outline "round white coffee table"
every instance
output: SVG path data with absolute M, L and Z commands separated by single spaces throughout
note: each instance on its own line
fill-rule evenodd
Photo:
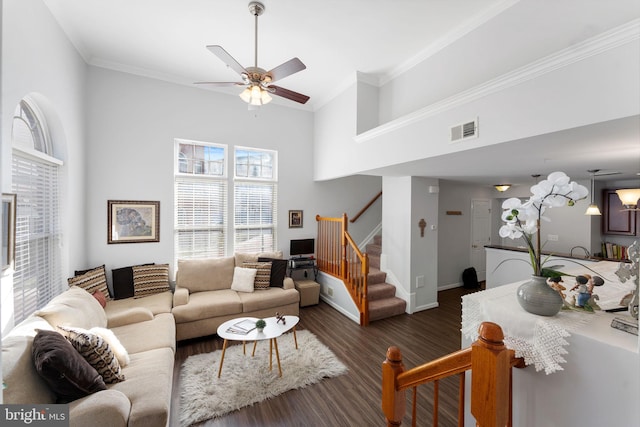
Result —
M 278 337 L 292 329 L 296 349 L 298 348 L 295 327 L 299 321 L 299 316 L 286 315 L 281 318 L 284 322 L 275 317 L 265 318 L 266 326 L 260 333 L 255 327 L 255 322 L 259 319 L 254 317 L 242 317 L 233 319 L 225 322 L 218 327 L 217 331 L 217 335 L 224 339 L 223 347 L 219 366 L 218 377 L 220 377 L 223 365 L 228 340 L 239 341 L 243 341 L 243 354 L 246 354 L 246 341 L 253 341 L 254 343 L 252 354 L 254 356 L 258 340 L 269 340 L 270 347 L 269 370 L 272 370 L 273 349 L 275 348 L 276 357 L 279 371 L 279 376 L 282 376 L 277 340 Z

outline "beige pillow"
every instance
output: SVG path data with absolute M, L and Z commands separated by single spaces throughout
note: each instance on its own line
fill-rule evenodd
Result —
M 54 327 L 59 325 L 64 326 L 74 326 L 89 329 L 93 327 L 107 327 L 107 317 L 103 308 L 100 304 L 93 296 L 83 289 L 76 286 L 72 286 L 66 291 L 53 298 L 45 307 L 35 313 L 36 316 L 42 317 Z
M 254 283 L 257 270 L 252 268 L 234 267 L 234 274 L 231 289 L 238 292 L 245 292 L 249 293 L 254 291 Z
M 226 289 L 230 289 L 233 279 L 235 262 L 234 257 L 225 257 L 223 258 L 193 259 L 191 260 L 178 260 L 178 270 L 176 280 L 177 286 L 188 289 L 190 293 L 204 291 Z

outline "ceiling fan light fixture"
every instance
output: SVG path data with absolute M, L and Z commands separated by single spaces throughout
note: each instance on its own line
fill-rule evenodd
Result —
M 621 189 L 615 190 L 624 207 L 628 210 L 637 210 L 638 208 L 637 203 L 640 198 L 640 188 L 635 189 Z
M 500 184 L 498 185 L 494 185 L 494 187 L 497 191 L 502 192 L 504 192 L 508 190 L 511 186 L 511 184 Z
M 267 91 L 262 88 L 258 85 L 252 85 L 252 86 L 245 88 L 239 95 L 241 99 L 250 105 L 255 106 L 259 106 L 264 105 L 270 102 L 272 98 Z

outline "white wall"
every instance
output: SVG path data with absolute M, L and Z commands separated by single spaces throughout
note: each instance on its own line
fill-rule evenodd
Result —
M 380 190 L 380 178 L 360 176 L 315 183 L 313 179 L 313 113 L 271 104 L 259 110 L 257 117 L 236 97 L 90 66 L 88 86 L 88 114 L 87 189 L 87 264 L 74 266 L 82 268 L 105 263 L 108 269 L 144 262 L 171 262 L 173 257 L 173 138 L 180 138 L 227 144 L 231 150 L 237 145 L 278 150 L 279 187 L 278 192 L 278 248 L 288 254 L 290 239 L 317 237 L 315 215 L 332 216 L 346 212 L 352 216 Z M 160 243 L 107 245 L 107 203 L 109 199 L 124 200 L 160 200 Z M 379 209 L 349 228 L 356 234 L 366 235 L 366 231 L 360 229 L 380 222 Z M 303 229 L 288 229 L 288 211 L 292 209 L 300 209 L 304 212 Z
M 3 4 L 2 53 L 2 139 L 1 156 L 2 192 L 11 192 L 11 132 L 13 112 L 21 99 L 28 94 L 33 95 L 46 116 L 53 140 L 55 156 L 66 162 L 62 168 L 62 200 L 61 213 L 63 232 L 63 275 L 72 272 L 71 262 L 83 264 L 85 259 L 84 233 L 85 229 L 84 175 L 85 171 L 85 120 L 84 113 L 86 66 L 46 7 L 38 0 L 27 1 L 6 0 Z M 2 299 L 3 332 L 9 325 L 5 323 L 12 317 L 12 298 L 3 292 Z M 4 277 L 2 283 L 2 290 L 11 289 L 10 277 Z
M 410 177 L 383 177 L 382 241 L 381 269 L 387 273 L 387 282 L 396 286 L 396 296 L 406 300 L 409 313 L 437 306 L 438 262 L 438 193 L 430 192 L 429 187 L 438 187 L 438 180 L 428 178 Z M 424 219 L 427 224 L 424 237 L 420 237 L 419 220 Z M 417 278 L 423 276 L 424 287 L 417 288 Z

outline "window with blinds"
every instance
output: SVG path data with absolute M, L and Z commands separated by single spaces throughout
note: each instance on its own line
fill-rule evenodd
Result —
M 174 235 L 175 259 L 185 259 L 221 257 L 226 255 L 227 218 L 227 204 L 226 145 L 210 144 L 184 140 L 176 140 L 176 153 L 174 203 Z
M 237 147 L 235 151 L 235 160 L 234 169 L 235 173 L 234 188 L 234 250 L 238 252 L 266 252 L 275 251 L 277 246 L 277 171 L 276 167 L 277 155 L 275 151 Z
M 60 162 L 55 159 L 45 159 L 49 156 L 38 154 L 33 156 L 14 150 L 12 158 L 12 190 L 17 194 L 16 213 L 15 269 L 13 277 L 14 291 L 14 320 L 16 324 L 38 309 L 42 307 L 65 289 L 61 269 L 61 233 L 59 221 L 59 185 L 58 178 Z

